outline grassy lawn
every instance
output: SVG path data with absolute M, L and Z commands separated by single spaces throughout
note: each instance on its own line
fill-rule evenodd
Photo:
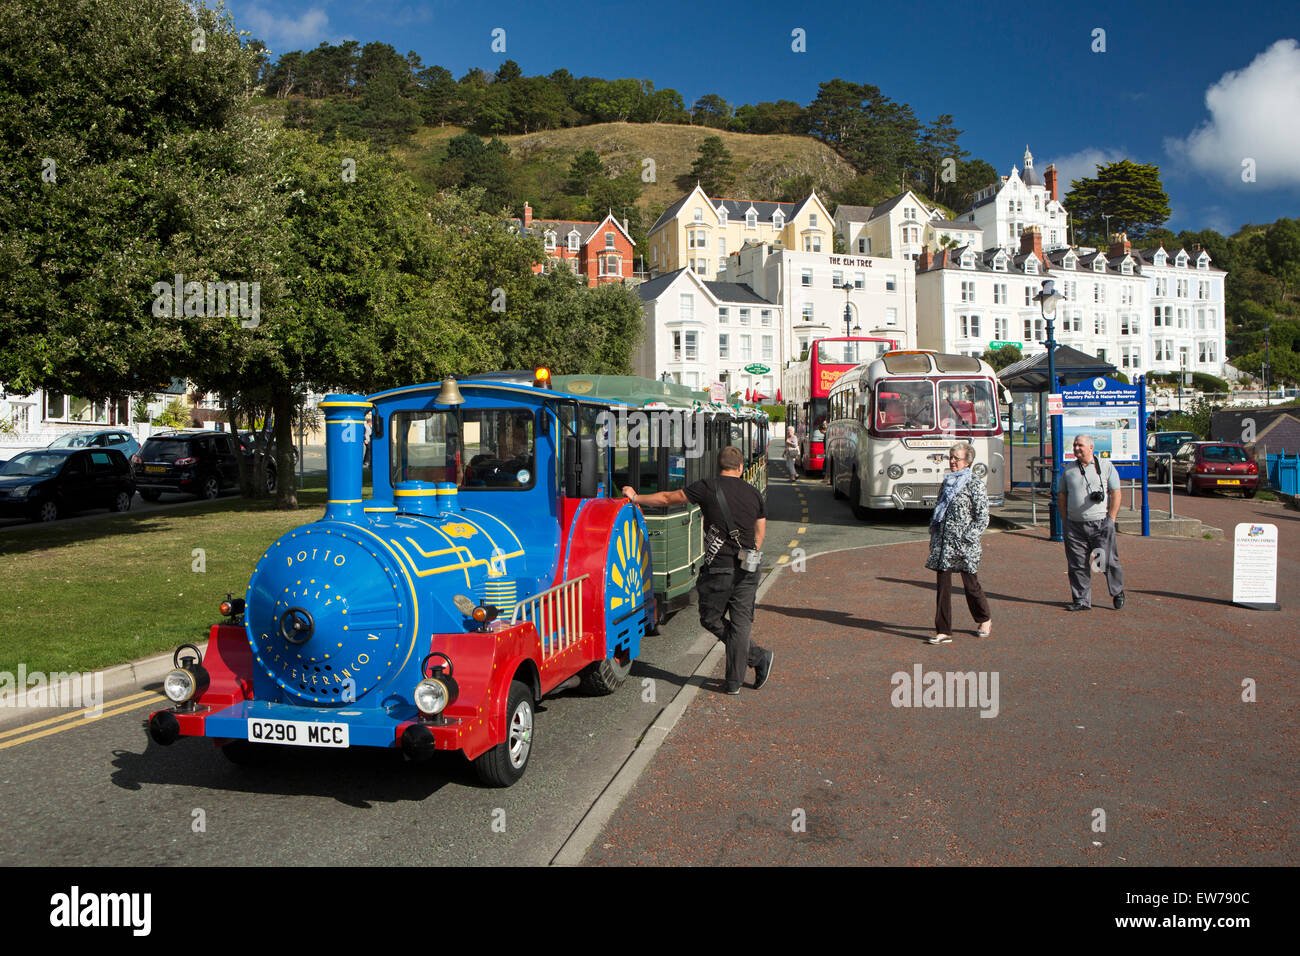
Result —
M 135 513 L 73 523 L 23 527 L 0 534 L 0 581 L 4 582 L 0 613 L 0 671 L 14 672 L 21 661 L 30 671 L 88 671 L 174 649 L 180 643 L 206 638 L 210 625 L 221 619 L 216 607 L 228 592 L 242 598 L 254 565 L 266 548 L 281 534 L 321 516 L 326 495 L 322 488 L 300 491 L 298 511 L 275 511 L 269 501 L 250 501 L 235 497 L 157 512 Z M 195 549 L 203 549 L 205 571 L 195 571 Z

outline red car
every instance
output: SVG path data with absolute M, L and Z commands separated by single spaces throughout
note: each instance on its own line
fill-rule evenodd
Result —
M 1197 441 L 1184 443 L 1175 454 L 1172 463 L 1175 484 L 1182 483 L 1187 495 L 1194 495 L 1206 491 L 1241 491 L 1246 499 L 1256 496 L 1259 481 L 1258 466 L 1248 455 L 1245 446 L 1238 442 Z

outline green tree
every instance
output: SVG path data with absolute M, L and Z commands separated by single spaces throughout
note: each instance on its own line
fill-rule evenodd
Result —
M 999 371 L 1021 360 L 1023 356 L 1020 347 L 1014 345 L 1002 346 L 997 349 L 987 348 L 982 357 L 985 362 L 992 366 L 995 371 Z
M 1293 288 L 1300 280 L 1300 220 L 1281 218 L 1273 223 L 1266 231 L 1264 240 L 1269 272 L 1281 283 L 1282 299 L 1286 300 L 1288 288 Z
M 604 177 L 605 168 L 597 153 L 591 149 L 586 149 L 576 155 L 570 165 L 567 184 L 567 191 L 574 195 L 590 196 L 593 183 L 599 178 Z
M 930 199 L 954 206 L 957 192 L 957 169 L 968 154 L 958 143 L 962 132 L 954 127 L 952 114 L 942 114 L 926 127 L 919 142 L 918 155 L 921 188 Z M 943 176 L 946 168 L 953 172 L 952 182 L 945 182 Z
M 1158 166 L 1151 164 L 1137 164 L 1127 159 L 1097 167 L 1097 177 L 1075 180 L 1062 203 L 1070 213 L 1080 239 L 1104 248 L 1109 242 L 1107 218 L 1109 222 L 1109 233 L 1125 233 L 1135 242 L 1144 240 L 1150 231 L 1161 226 L 1170 216 L 1168 197 L 1161 184 Z
M 731 108 L 727 101 L 717 94 L 706 94 L 698 99 L 693 106 L 691 112 L 692 122 L 697 125 L 707 126 L 719 129 L 727 129 L 731 116 Z
M 735 182 L 732 155 L 719 136 L 709 136 L 699 145 L 697 157 L 690 170 L 687 179 L 692 183 L 698 181 L 708 196 L 718 195 Z

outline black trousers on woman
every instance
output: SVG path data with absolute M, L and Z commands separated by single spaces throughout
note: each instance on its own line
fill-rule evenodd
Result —
M 992 620 L 987 600 L 976 573 L 960 572 L 968 608 L 977 625 Z M 951 603 L 952 571 L 937 571 L 937 595 L 935 629 L 936 634 L 951 634 Z

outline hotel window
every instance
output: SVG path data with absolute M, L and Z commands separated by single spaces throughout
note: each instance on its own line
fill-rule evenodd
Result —
M 725 257 L 727 252 L 726 245 L 726 236 L 719 236 L 718 241 L 718 251 L 720 258 Z
M 1128 315 L 1120 315 L 1120 335 L 1130 335 L 1130 321 Z
M 740 338 L 741 359 L 747 361 L 752 359 L 752 353 L 751 336 L 743 334 Z
M 718 307 L 718 324 L 729 324 L 729 307 Z
M 804 236 L 804 251 L 818 253 L 821 251 L 821 236 Z
M 961 336 L 964 338 L 976 338 L 980 337 L 980 317 L 977 315 L 960 315 Z
M 719 358 L 725 360 L 729 358 L 729 335 L 724 333 L 718 336 L 718 344 Z
M 698 334 L 694 331 L 684 331 L 685 355 L 685 361 L 696 361 L 698 358 Z
M 1024 288 L 1024 303 L 1026 307 L 1034 305 L 1032 297 L 1034 293 L 1031 285 Z
M 761 359 L 770 360 L 773 358 L 773 347 L 774 337 L 770 335 L 765 335 L 761 337 Z
M 739 308 L 739 321 L 742 326 L 749 326 L 751 323 L 751 310 L 748 308 Z
M 1217 330 L 1217 326 L 1216 309 L 1208 309 L 1207 312 L 1208 330 Z
M 975 302 L 975 282 L 962 281 L 960 290 L 961 302 Z
M 615 249 L 615 235 L 612 231 L 605 233 L 605 249 L 610 250 Z
M 1176 263 L 1179 268 L 1186 268 L 1188 260 L 1188 258 L 1184 252 L 1180 252 L 1177 258 Z
M 995 325 L 995 337 L 999 340 L 1005 340 L 1009 338 L 1009 319 L 1005 317 L 999 317 L 994 319 Z
M 693 321 L 694 317 L 694 298 L 692 294 L 684 293 L 679 296 L 679 319 L 683 321 Z
M 1206 313 L 1205 309 L 1197 309 L 1197 330 L 1206 330 Z
M 1198 362 L 1202 364 L 1207 363 L 1207 343 L 1203 342 L 1199 343 L 1198 358 Z
M 1180 365 L 1186 367 L 1190 362 L 1190 346 L 1180 346 L 1179 349 Z
M 886 292 L 891 292 L 896 291 L 897 285 L 897 278 L 896 274 L 886 274 L 885 286 Z
M 1208 269 L 1209 262 L 1209 258 L 1207 254 L 1203 253 L 1198 257 L 1197 264 L 1197 269 Z
M 1040 199 L 1036 194 L 1033 198 L 1033 205 L 1035 211 L 1039 211 L 1040 207 Z
M 1186 329 L 1190 328 L 1189 315 L 1189 309 L 1180 307 L 1176 310 L 1177 318 L 1177 328 L 1182 329 Z
M 865 282 L 865 274 L 862 272 L 855 272 L 853 284 L 855 289 L 860 289 L 864 288 Z
M 1130 327 L 1133 335 L 1137 335 L 1140 334 L 1140 320 L 1138 314 L 1135 313 L 1130 316 Z
M 1176 287 L 1176 294 L 1178 298 L 1188 298 L 1188 280 L 1182 279 L 1178 279 Z
M 1101 335 L 1106 333 L 1106 318 L 1104 313 L 1094 313 L 1094 334 Z
M 993 267 L 994 271 L 1003 272 L 1007 272 L 1007 259 L 1003 256 L 1000 255 L 995 258 Z
M 868 251 L 867 244 L 867 240 L 863 238 L 859 238 L 857 241 L 857 252 L 860 254 L 866 254 Z
M 1121 272 L 1125 275 L 1133 275 L 1132 263 L 1126 260 L 1121 264 Z
M 1203 281 L 1198 283 L 1198 298 L 1204 300 L 1209 298 L 1209 283 Z
M 708 275 L 708 260 L 702 258 L 700 259 L 694 260 L 694 269 L 699 275 L 704 276 Z
M 772 323 L 772 314 L 770 309 L 762 309 L 760 312 L 760 324 L 764 327 L 771 327 Z
M 809 349 L 809 339 L 803 335 L 798 338 L 798 347 L 799 359 L 801 360 L 805 358 Z
M 1024 271 L 1028 274 L 1035 275 L 1039 274 L 1039 263 L 1035 256 L 1025 260 L 1024 267 Z
M 839 271 L 834 271 L 832 275 L 832 286 L 837 289 L 842 289 L 844 282 L 843 272 Z
M 887 307 L 885 310 L 885 314 L 886 324 L 892 326 L 897 324 L 897 309 L 894 307 Z
M 807 288 L 812 286 L 812 269 L 803 269 L 801 272 L 801 286 Z
M 1155 278 L 1155 289 L 1154 293 L 1155 297 L 1167 297 L 1168 293 L 1168 282 L 1167 278 Z
M 1000 283 L 993 286 L 993 300 L 994 304 L 1008 304 L 1008 286 L 1004 283 Z
M 813 321 L 814 315 L 814 308 L 812 303 L 803 303 L 801 312 L 803 321 L 808 322 Z

